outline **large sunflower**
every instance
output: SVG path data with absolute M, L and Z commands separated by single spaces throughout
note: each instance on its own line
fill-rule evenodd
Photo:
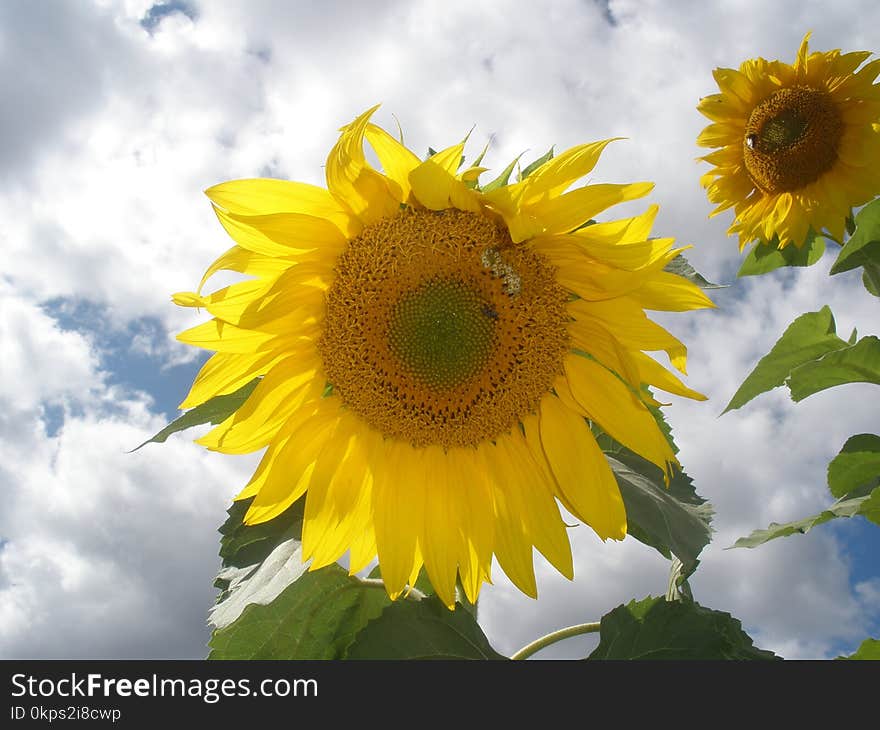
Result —
M 569 186 L 592 169 L 609 140 L 575 147 L 543 164 L 518 183 L 479 190 L 479 166 L 460 171 L 463 142 L 422 160 L 371 121 L 372 108 L 344 128 L 326 163 L 327 189 L 274 178 L 225 182 L 206 191 L 223 226 L 237 243 L 210 267 L 204 278 L 224 268 L 252 277 L 208 295 L 183 293 L 173 296 L 178 305 L 204 307 L 214 318 L 179 335 L 181 341 L 216 351 L 201 370 L 181 408 L 192 407 L 262 377 L 243 407 L 197 441 L 208 448 L 236 455 L 268 447 L 256 471 L 237 499 L 253 497 L 244 522 L 257 523 L 273 518 L 306 494 L 302 550 L 312 569 L 332 563 L 348 552 L 352 574 L 377 557 L 389 596 L 396 598 L 424 567 L 438 595 L 452 608 L 457 578 L 471 602 L 489 577 L 493 554 L 513 582 L 528 595 L 536 596 L 532 546 L 570 579 L 573 573 L 570 546 L 557 501 L 604 539 L 626 536 L 626 515 L 616 481 L 592 434 L 588 420 L 668 473 L 677 462 L 647 405 L 654 403 L 642 383 L 690 398 L 702 398 L 642 351 L 665 350 L 675 368 L 685 372 L 685 346 L 644 314 L 643 308 L 680 311 L 713 305 L 694 284 L 663 269 L 676 254 L 672 239 L 648 239 L 656 207 L 630 219 L 584 225 L 612 204 L 646 195 L 651 184 Z M 364 140 L 371 145 L 384 171 L 375 170 L 364 158 Z
M 838 50 L 808 53 L 809 32 L 803 39 L 794 65 L 758 58 L 745 61 L 738 70 L 718 67 L 713 73 L 721 92 L 702 98 L 697 109 L 712 121 L 697 138 L 698 145 L 719 149 L 701 158 L 716 167 L 701 177 L 710 202 L 718 204 L 712 215 L 734 206 L 735 220 L 727 233 L 739 235 L 740 251 L 753 239 L 783 247 L 791 243 L 801 248 L 810 232 L 828 231 L 837 241 L 842 241 L 846 219 L 853 208 L 871 200 L 880 190 L 880 85 L 873 83 L 880 70 L 880 58 L 860 66 L 872 53 L 864 51 L 843 54 Z

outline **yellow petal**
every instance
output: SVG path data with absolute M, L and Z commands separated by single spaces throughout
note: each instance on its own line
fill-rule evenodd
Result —
M 552 158 L 531 173 L 524 182 L 524 191 L 522 201 L 526 206 L 544 199 L 557 197 L 576 181 L 591 171 L 595 166 L 602 152 L 608 144 L 622 138 L 613 138 L 600 141 L 578 145 Z
M 523 207 L 519 223 L 523 227 L 518 230 L 517 236 L 528 230 L 526 238 L 542 234 L 567 233 L 579 227 L 599 213 L 618 203 L 639 198 L 648 194 L 654 187 L 653 183 L 641 182 L 628 184 L 604 184 L 588 185 L 574 190 L 563 195 Z
M 455 173 L 460 162 L 464 144 L 458 144 L 435 154 L 410 171 L 409 178 L 413 194 L 420 203 L 430 210 L 443 210 L 451 206 L 474 212 L 480 211 L 478 195 L 457 178 Z
M 317 400 L 314 411 L 310 409 L 308 418 L 303 419 L 279 453 L 271 469 L 266 469 L 266 475 L 244 518 L 244 524 L 256 524 L 270 520 L 283 512 L 306 492 L 318 453 L 325 443 L 327 436 L 338 419 L 341 402 L 338 398 L 330 397 Z
M 362 445 L 357 437 L 364 427 L 350 410 L 342 410 L 336 425 L 317 457 L 310 479 L 305 507 L 302 537 L 304 559 L 312 558 L 312 569 L 317 569 L 335 561 L 348 549 L 354 536 L 353 529 L 360 529 L 364 523 L 356 525 L 348 518 L 357 511 L 359 502 L 364 496 L 364 484 L 369 474 L 362 456 Z
M 669 470 L 669 465 L 677 463 L 672 450 L 653 417 L 646 407 L 621 380 L 595 361 L 576 355 L 565 357 L 564 368 L 570 391 L 579 406 L 613 438 L 628 448 L 660 467 L 666 474 Z
M 356 217 L 339 203 L 328 190 L 305 183 L 268 178 L 230 180 L 207 189 L 205 193 L 214 204 L 232 214 L 245 215 L 262 215 L 281 212 L 300 213 L 327 219 L 335 225 L 349 238 L 358 234 L 362 227 Z
M 748 77 L 742 73 L 734 69 L 724 68 L 717 68 L 713 71 L 713 75 L 722 92 L 729 92 L 742 101 L 748 104 L 753 103 L 753 86 Z
M 741 140 L 743 136 L 743 127 L 728 121 L 727 123 L 714 123 L 707 126 L 698 136 L 696 141 L 699 146 L 706 147 L 722 147 L 735 144 Z
M 215 396 L 229 394 L 237 390 L 255 378 L 264 374 L 285 355 L 270 351 L 251 353 L 216 353 L 207 360 L 198 373 L 188 394 L 178 408 L 188 409 L 202 404 Z
M 457 572 L 460 521 L 446 456 L 441 446 L 428 446 L 423 453 L 425 492 L 424 530 L 420 541 L 425 567 L 432 585 L 438 596 L 449 609 L 455 608 L 455 587 Z
M 549 394 L 542 399 L 540 407 L 540 447 L 546 457 L 561 493 L 574 510 L 573 514 L 591 527 L 603 540 L 607 538 L 622 540 L 626 534 L 626 513 L 616 480 L 605 457 L 583 418 L 569 409 L 555 396 Z
M 659 209 L 658 205 L 652 204 L 639 216 L 606 222 L 596 223 L 578 230 L 571 234 L 591 243 L 609 245 L 616 244 L 639 243 L 647 241 Z
M 200 294 L 208 279 L 215 273 L 222 270 L 229 270 L 267 280 L 274 280 L 285 270 L 292 265 L 292 261 L 258 254 L 236 245 L 232 247 L 211 264 L 204 274 L 197 290 Z M 204 306 L 200 304 L 196 306 Z
M 319 397 L 325 386 L 324 380 L 316 375 L 321 364 L 317 352 L 307 352 L 288 357 L 278 363 L 265 375 L 244 404 L 234 414 L 196 441 L 207 448 L 225 453 L 249 453 L 264 447 L 273 439 L 291 414 L 303 405 Z
M 458 525 L 461 544 L 459 548 L 459 569 L 463 590 L 473 604 L 477 600 L 482 583 L 490 581 L 494 536 L 495 513 L 490 485 L 477 461 L 476 453 L 473 449 L 455 448 L 448 451 L 450 475 L 448 484 L 451 494 L 450 503 L 457 506 L 456 520 Z
M 401 202 L 405 202 L 409 199 L 410 190 L 409 173 L 421 163 L 416 155 L 381 128 L 372 124 L 368 124 L 365 131 L 365 137 L 375 152 L 386 176 L 393 180 L 400 188 Z
M 385 443 L 385 452 L 374 470 L 373 506 L 374 514 L 374 525 L 379 562 L 386 588 L 390 596 L 397 597 L 405 588 L 418 562 L 418 540 L 424 529 L 425 507 L 425 477 L 421 451 L 404 442 L 390 440 Z
M 398 185 L 371 167 L 366 161 L 363 150 L 364 136 L 370 117 L 378 107 L 377 105 L 359 116 L 343 129 L 339 139 L 329 153 L 325 169 L 328 188 L 333 195 L 344 201 L 365 226 L 396 214 L 402 201 L 401 191 Z
M 218 218 L 231 237 L 246 249 L 269 256 L 284 257 L 300 260 L 304 257 L 317 261 L 324 260 L 329 267 L 345 246 L 348 240 L 338 227 L 326 219 L 299 213 L 277 213 L 255 216 L 244 216 L 228 213 L 218 208 L 214 208 Z M 305 253 L 312 250 L 318 251 L 310 257 Z
M 495 552 L 501 568 L 510 579 L 522 592 L 531 597 L 537 598 L 537 591 L 532 554 L 532 544 L 524 534 L 522 506 L 515 490 L 506 486 L 507 473 L 510 469 L 507 463 L 506 453 L 500 446 L 485 442 L 478 447 L 478 453 L 489 471 L 492 487 L 496 518 L 495 523 Z
M 263 349 L 274 339 L 274 335 L 251 330 L 243 329 L 217 319 L 214 319 L 179 333 L 176 338 L 180 341 L 188 344 L 210 350 L 226 352 L 246 353 L 253 352 Z
M 599 361 L 607 368 L 613 371 L 626 380 L 634 387 L 638 388 L 640 384 L 640 377 L 638 368 L 632 357 L 633 353 L 627 352 L 607 329 L 593 319 L 587 318 L 581 318 L 567 324 L 567 328 L 572 339 L 573 348 L 587 353 Z
M 679 276 L 666 272 L 660 272 L 631 293 L 630 296 L 646 309 L 666 311 L 685 311 L 704 308 L 712 308 L 716 306 L 703 292 L 698 286 Z
M 625 347 L 636 350 L 665 351 L 668 355 L 672 364 L 682 373 L 686 373 L 686 348 L 684 344 L 659 325 L 649 319 L 639 304 L 629 297 L 619 297 L 614 299 L 603 301 L 574 300 L 567 304 L 569 311 L 576 320 L 595 320 L 605 329 L 613 333 L 615 338 Z
M 653 386 L 670 393 L 700 401 L 708 400 L 706 396 L 689 388 L 678 378 L 663 367 L 651 357 L 640 352 L 634 352 L 631 357 L 637 364 L 641 382 Z
M 570 579 L 574 576 L 569 541 L 553 495 L 552 488 L 533 459 L 522 434 L 517 429 L 511 434 L 500 435 L 496 441 L 498 455 L 503 457 L 495 462 L 499 477 L 496 481 L 496 499 L 499 492 L 503 493 L 506 504 L 519 515 L 520 531 L 519 539 L 529 545 L 533 544 L 559 572 Z
M 630 243 L 608 243 L 592 241 L 575 233 L 567 235 L 540 236 L 531 240 L 530 245 L 540 252 L 560 258 L 571 258 L 571 246 L 575 247 L 585 255 L 608 266 L 627 271 L 634 271 L 650 266 L 665 256 L 671 249 L 674 244 L 674 239 L 653 239 Z M 589 226 L 586 230 L 595 226 Z

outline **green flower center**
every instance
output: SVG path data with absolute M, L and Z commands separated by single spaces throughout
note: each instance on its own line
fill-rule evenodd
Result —
M 752 143 L 767 152 L 775 152 L 783 148 L 790 146 L 802 137 L 808 128 L 808 121 L 795 109 L 785 109 L 779 116 L 769 119 L 757 136 L 757 141 L 752 137 Z
M 796 191 L 815 181 L 834 166 L 838 158 L 838 149 L 844 129 L 839 111 L 827 91 L 801 86 L 779 89 L 753 108 L 746 125 L 743 146 L 745 166 L 754 185 L 764 193 L 773 194 Z
M 427 385 L 439 389 L 451 388 L 460 384 L 478 372 L 491 356 L 494 339 L 494 326 L 497 316 L 490 303 L 470 287 L 455 279 L 433 280 L 401 297 L 391 312 L 388 337 L 391 349 L 412 374 Z

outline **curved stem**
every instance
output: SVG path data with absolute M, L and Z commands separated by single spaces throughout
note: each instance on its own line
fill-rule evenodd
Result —
M 513 660 L 522 660 L 528 658 L 542 649 L 552 644 L 567 638 L 580 635 L 598 632 L 600 629 L 600 622 L 592 622 L 572 626 L 564 628 L 546 635 L 538 639 L 517 651 L 510 658 Z
M 673 556 L 665 599 L 668 601 L 680 600 L 681 596 L 680 591 L 677 584 L 677 580 L 681 573 L 683 566 L 682 562 L 677 557 Z

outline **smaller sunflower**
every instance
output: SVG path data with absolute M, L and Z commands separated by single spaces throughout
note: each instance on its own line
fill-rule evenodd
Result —
M 738 70 L 720 67 L 712 72 L 721 92 L 704 97 L 696 108 L 713 122 L 696 139 L 700 146 L 718 149 L 700 158 L 715 166 L 700 179 L 710 201 L 717 205 L 711 216 L 732 207 L 736 216 L 727 234 L 739 236 L 740 251 L 751 241 L 803 247 L 810 231 L 827 232 L 838 241 L 842 241 L 846 220 L 853 208 L 869 202 L 880 190 L 880 85 L 873 83 L 880 70 L 880 58 L 863 65 L 872 52 L 862 51 L 841 54 L 840 50 L 808 53 L 808 32 L 801 43 L 794 65 L 758 58 L 745 61 Z

